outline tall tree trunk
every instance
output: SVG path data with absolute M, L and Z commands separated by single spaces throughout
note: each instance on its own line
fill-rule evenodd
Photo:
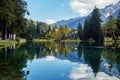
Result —
M 10 35 L 9 37 L 10 32 L 7 28 L 7 39 L 11 40 L 10 39 Z
M 4 54 L 4 60 L 7 60 L 7 57 L 8 53 L 7 55 L 8 50 L 7 46 L 6 48 L 2 48 L 2 50 Z
M 6 25 L 3 25 L 2 32 L 2 40 L 6 40 L 7 38 L 7 29 Z
M 16 34 L 10 33 L 9 36 L 10 41 L 11 40 L 15 40 L 16 38 Z

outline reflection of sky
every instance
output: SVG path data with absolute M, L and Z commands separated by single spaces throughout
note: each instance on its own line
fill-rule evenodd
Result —
M 70 79 L 75 80 L 120 80 L 120 79 L 116 78 L 118 77 L 112 76 L 108 76 L 110 75 L 103 73 L 105 72 L 98 72 L 96 76 L 94 76 L 94 74 L 91 68 L 91 67 L 86 64 L 79 64 L 79 66 L 72 69 L 70 75 L 69 74 Z
M 78 57 L 75 56 L 77 56 L 76 53 L 70 53 L 67 57 L 63 57 L 61 58 L 57 56 L 58 57 L 52 56 L 47 56 L 44 58 L 39 59 L 35 59 L 31 62 L 28 62 L 27 64 L 27 68 L 23 69 L 26 71 L 29 70 L 30 72 L 30 74 L 28 76 L 28 80 L 40 80 L 38 79 L 45 80 L 56 80 L 54 79 L 58 80 L 120 80 L 120 79 L 118 79 L 118 78 L 114 76 L 110 76 L 108 75 L 109 69 L 107 65 L 108 65 L 105 59 L 102 59 L 102 62 L 101 62 L 99 71 L 95 77 L 95 73 L 94 75 L 92 68 L 82 60 L 82 62 L 78 63 L 75 61 L 78 60 Z M 83 60 L 84 55 L 82 55 L 80 59 L 82 58 Z M 107 74 L 105 73 L 103 72 L 107 72 Z M 115 71 L 114 69 L 113 73 Z M 72 55 L 72 59 L 71 57 Z M 104 69 L 106 70 L 103 70 Z
M 37 59 L 32 60 L 32 62 L 29 61 L 27 64 L 27 67 L 23 69 L 26 71 L 29 70 L 30 72 L 28 76 L 27 75 L 27 80 L 70 80 L 70 78 L 68 76 L 70 72 L 71 69 L 78 66 L 78 63 L 75 63 L 68 60 L 62 60 L 58 59 L 53 56 L 46 56 L 45 58 Z
M 48 61 L 51 61 L 57 59 L 53 56 L 46 56 L 46 58 L 44 58 Z

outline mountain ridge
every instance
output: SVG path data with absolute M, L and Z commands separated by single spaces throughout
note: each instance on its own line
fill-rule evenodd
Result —
M 113 4 L 113 3 L 109 5 L 108 5 L 103 8 L 99 10 L 101 15 L 101 18 L 104 24 L 106 22 L 108 17 L 110 13 L 115 17 L 117 17 L 118 11 L 119 13 L 120 5 L 120 1 L 119 1 L 115 4 Z M 84 21 L 87 16 L 83 16 L 85 17 L 79 17 L 73 18 L 66 20 L 57 21 L 55 24 L 50 24 L 52 25 L 63 26 L 67 25 L 69 28 L 73 29 L 77 29 L 77 26 L 79 22 L 83 25 L 84 23 Z M 90 12 L 89 16 L 91 14 Z

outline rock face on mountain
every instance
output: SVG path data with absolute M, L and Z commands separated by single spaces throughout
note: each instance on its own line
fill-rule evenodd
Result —
M 75 18 L 71 18 L 73 19 L 59 21 L 55 23 L 57 26 L 62 26 L 66 25 L 70 28 L 72 29 L 76 29 L 79 22 L 83 24 L 86 17 L 79 17 Z
M 104 24 L 105 21 L 106 22 L 107 19 L 110 13 L 115 17 L 117 17 L 118 11 L 119 13 L 120 5 L 120 0 L 119 2 L 115 4 L 111 4 L 107 6 L 106 6 L 102 9 L 100 9 L 101 18 Z M 67 25 L 69 28 L 73 29 L 77 29 L 77 26 L 79 22 L 82 24 L 83 24 L 86 17 L 85 15 L 84 17 L 80 17 L 74 18 L 67 20 L 62 20 L 55 23 L 57 26 L 62 26 Z M 53 23 L 52 25 L 54 25 Z
M 104 23 L 108 17 L 110 13 L 115 17 L 117 17 L 118 11 L 119 13 L 120 5 L 120 0 L 119 2 L 115 4 L 111 4 L 102 9 L 100 9 L 100 12 L 102 16 L 101 15 L 101 19 L 103 20 Z

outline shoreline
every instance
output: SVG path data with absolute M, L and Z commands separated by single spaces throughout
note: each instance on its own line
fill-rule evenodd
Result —
M 6 47 L 7 47 L 14 44 L 18 44 L 25 43 L 27 41 L 24 39 L 21 39 L 17 40 L 0 40 L 0 49 Z
M 27 41 L 38 42 L 78 42 L 76 43 L 81 42 L 95 42 L 93 41 L 82 41 L 78 39 L 71 39 L 70 41 L 70 39 L 58 41 L 56 41 L 53 39 L 37 39 L 29 40 L 23 39 L 19 39 L 17 40 L 0 40 L 0 48 L 7 47 L 11 45 L 16 44 L 26 43 Z M 102 43 L 106 44 L 113 43 L 115 42 L 114 40 L 108 41 L 107 40 Z M 117 45 L 118 44 L 120 44 L 120 40 L 116 40 Z

